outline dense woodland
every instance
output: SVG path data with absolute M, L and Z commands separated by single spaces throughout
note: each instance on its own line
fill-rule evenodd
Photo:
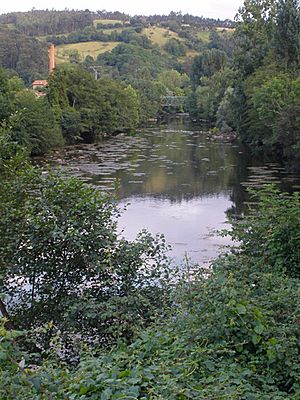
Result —
M 31 164 L 31 157 L 68 144 L 96 141 L 100 136 L 134 131 L 152 119 L 171 112 L 189 112 L 193 119 L 205 122 L 212 134 L 234 134 L 255 151 L 273 152 L 291 169 L 299 169 L 300 149 L 300 11 L 298 0 L 245 0 L 234 22 L 214 20 L 172 12 L 167 16 L 129 16 L 119 12 L 96 11 L 37 11 L 0 15 L 0 316 L 0 399 L 58 399 L 165 399 L 296 400 L 300 398 L 300 252 L 299 243 L 300 221 L 300 193 L 285 194 L 270 186 L 250 193 L 254 202 L 240 219 L 232 219 L 232 231 L 222 233 L 231 236 L 238 244 L 231 253 L 215 260 L 209 271 L 195 265 L 196 273 L 191 278 L 189 262 L 174 271 L 166 255 L 168 247 L 162 234 L 155 237 L 142 231 L 134 241 L 123 240 L 117 233 L 116 222 L 120 213 L 114 196 L 98 191 L 75 178 L 67 178 L 59 172 L 43 171 Z M 78 51 L 70 51 L 66 62 L 58 64 L 50 77 L 47 72 L 49 42 L 66 45 L 93 41 L 116 44 L 111 50 L 82 58 Z M 165 109 L 162 101 L 165 96 L 177 96 L 185 100 L 182 109 Z M 39 98 L 31 88 L 32 81 L 38 78 L 49 79 L 43 95 Z M 146 30 L 166 29 L 161 45 Z

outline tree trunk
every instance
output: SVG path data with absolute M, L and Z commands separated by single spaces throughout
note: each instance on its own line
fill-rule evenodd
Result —
M 8 330 L 12 330 L 13 329 L 13 325 L 10 321 L 10 317 L 8 313 L 5 305 L 3 301 L 0 298 L 0 311 L 5 319 L 7 319 L 5 326 Z

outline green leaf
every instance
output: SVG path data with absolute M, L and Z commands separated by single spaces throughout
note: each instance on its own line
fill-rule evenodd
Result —
M 215 364 L 210 360 L 208 360 L 204 362 L 204 364 L 209 371 L 214 371 L 215 369 Z
M 246 308 L 243 304 L 238 304 L 236 307 L 238 314 L 242 315 L 246 314 L 247 309 Z
M 80 389 L 79 393 L 80 395 L 84 395 L 88 393 L 89 389 L 89 388 L 85 386 L 81 386 Z
M 260 342 L 262 338 L 261 337 L 261 336 L 254 334 L 251 339 L 253 344 L 256 345 Z
M 260 335 L 264 332 L 264 328 L 265 329 L 263 325 L 259 322 L 256 326 L 255 324 L 254 331 L 259 335 Z

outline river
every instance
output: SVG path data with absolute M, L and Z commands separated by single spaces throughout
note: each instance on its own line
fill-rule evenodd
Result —
M 186 255 L 194 262 L 205 265 L 230 243 L 230 239 L 214 235 L 212 231 L 230 227 L 226 222 L 228 215 L 242 213 L 246 196 L 246 188 L 272 182 L 279 185 L 283 190 L 299 190 L 300 177 L 286 172 L 282 166 L 271 159 L 265 159 L 252 156 L 247 148 L 236 144 L 210 141 L 207 132 L 183 118 L 173 118 L 165 125 L 148 127 L 132 135 L 119 135 L 95 144 L 88 144 L 66 147 L 62 153 L 52 154 L 47 161 L 55 165 L 59 164 L 67 173 L 77 176 L 101 190 L 114 190 L 114 181 L 119 182 L 117 191 L 120 207 L 125 208 L 119 220 L 119 230 L 127 239 L 133 239 L 140 230 L 145 228 L 154 234 L 163 232 L 167 241 L 172 247 L 170 255 L 178 265 Z

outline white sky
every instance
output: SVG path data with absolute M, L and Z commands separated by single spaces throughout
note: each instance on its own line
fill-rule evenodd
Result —
M 243 4 L 243 0 L 147 0 L 149 1 L 137 0 L 109 0 L 105 1 L 89 0 L 1 0 L 0 7 L 0 14 L 13 11 L 27 11 L 33 8 L 40 9 L 62 9 L 66 8 L 73 9 L 88 9 L 92 11 L 105 9 L 109 11 L 122 11 L 131 15 L 140 14 L 140 15 L 163 14 L 169 14 L 170 11 L 180 11 L 194 15 L 208 17 L 224 19 L 228 18 L 233 19 L 239 7 Z

